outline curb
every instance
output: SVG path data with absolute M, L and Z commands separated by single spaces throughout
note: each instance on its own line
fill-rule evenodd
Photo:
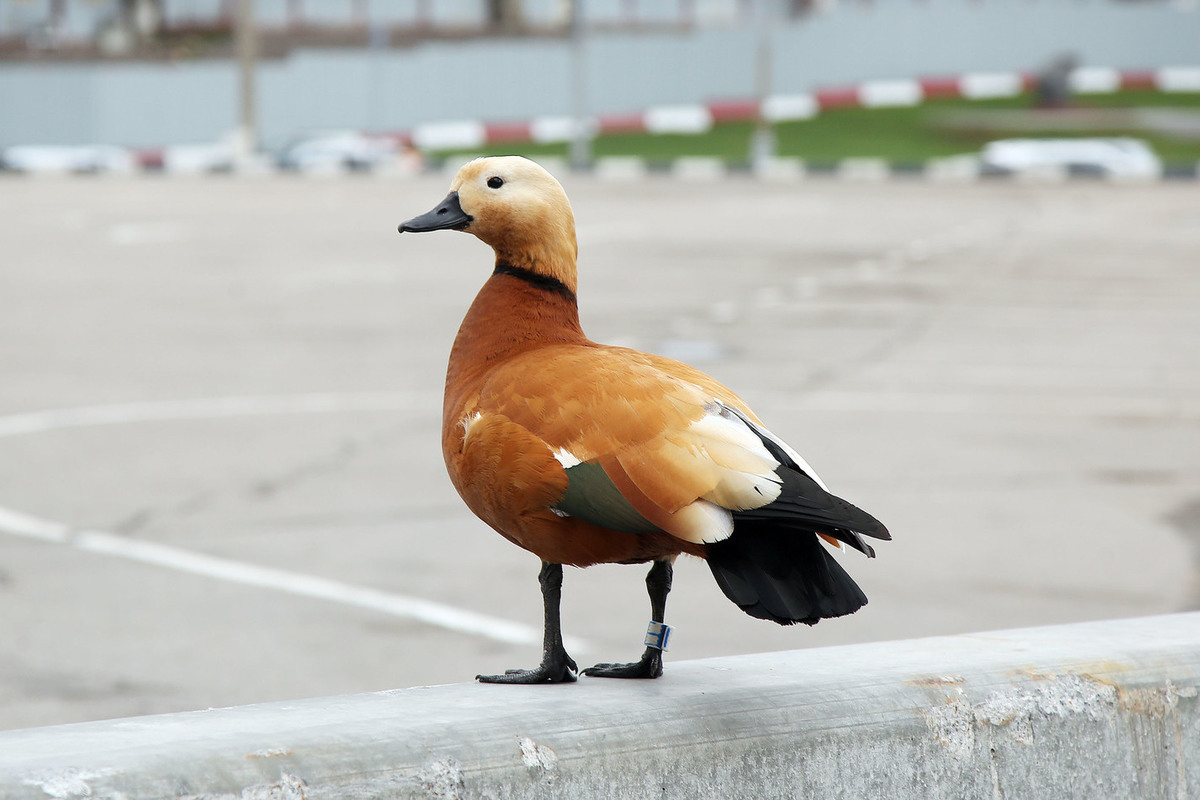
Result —
M 1160 173 L 1134 176 L 1114 175 L 1090 165 L 1053 166 L 1017 171 L 997 168 L 983 163 L 976 157 L 969 155 L 934 159 L 923 162 L 897 162 L 873 158 L 850 158 L 832 162 L 810 162 L 797 158 L 778 158 L 756 165 L 746 161 L 733 162 L 714 157 L 683 157 L 664 161 L 622 156 L 599 157 L 583 168 L 574 167 L 565 159 L 553 157 L 533 158 L 552 173 L 590 175 L 603 181 L 631 182 L 653 178 L 666 178 L 694 182 L 710 182 L 733 178 L 785 183 L 813 180 L 836 180 L 864 183 L 902 180 L 953 183 L 1009 180 L 1036 183 L 1083 181 L 1137 184 L 1160 182 L 1187 182 L 1200 180 L 1200 163 L 1178 162 L 1164 164 Z M 205 169 L 172 170 L 156 163 L 123 170 L 65 169 L 32 172 L 0 168 L 0 180 L 50 174 L 89 178 L 104 175 L 139 177 L 257 177 L 269 175 L 292 175 L 298 178 L 317 179 L 346 175 L 356 175 L 401 179 L 432 174 L 453 174 L 474 155 L 424 162 L 386 163 L 372 167 L 344 167 L 315 170 L 288 170 L 259 162 L 243 168 L 234 165 Z
M 867 81 L 856 85 L 821 87 L 807 93 L 772 95 L 763 99 L 719 99 L 704 103 L 655 106 L 636 113 L 602 114 L 583 123 L 570 117 L 550 116 L 524 121 L 491 122 L 476 120 L 442 121 L 416 125 L 412 130 L 356 134 L 390 142 L 404 154 L 374 164 L 330 165 L 303 173 L 327 175 L 352 171 L 405 176 L 464 162 L 462 158 L 423 160 L 416 151 L 460 150 L 481 152 L 504 145 L 568 143 L 584 124 L 593 135 L 632 133 L 698 135 L 720 124 L 764 120 L 775 123 L 805 120 L 835 109 L 916 106 L 928 100 L 953 98 L 979 100 L 1017 96 L 1036 87 L 1037 74 L 1029 72 L 973 72 L 957 76 Z M 1013 176 L 1039 180 L 1107 177 L 1100 170 L 1079 166 L 1010 173 L 982 166 L 972 155 L 905 163 L 857 157 L 836 162 L 810 162 L 784 158 L 757 165 L 704 157 L 683 157 L 664 162 L 631 157 L 601 157 L 587 168 L 601 178 L 628 179 L 664 173 L 682 179 L 707 180 L 743 173 L 770 180 L 797 180 L 809 176 L 865 181 L 916 177 L 944 181 Z M 58 173 L 267 174 L 284 170 L 263 154 L 238 161 L 229 143 L 135 148 L 111 146 L 49 147 L 12 147 L 0 151 L 0 172 Z M 1172 93 L 1200 93 L 1200 66 L 1175 66 L 1149 70 L 1083 66 L 1069 73 L 1069 84 L 1074 95 L 1094 95 L 1141 89 Z M 1161 175 L 1140 177 L 1133 180 L 1197 180 L 1200 164 L 1174 163 L 1164 165 Z M 45 152 L 40 168 L 14 169 L 13 152 L 36 150 Z M 543 159 L 560 171 L 568 169 L 565 159 Z
M 582 681 L 564 686 L 503 687 L 457 684 L 0 732 L 0 796 L 17 800 L 51 797 L 140 798 L 389 798 L 708 797 L 748 800 L 770 797 L 886 797 L 898 800 L 973 797 L 1137 798 L 1194 796 L 1200 746 L 1200 614 L 1194 613 L 677 662 L 658 681 Z
M 656 106 L 639 113 L 601 114 L 590 123 L 595 134 L 644 133 L 694 134 L 707 132 L 717 123 L 754 121 L 761 116 L 772 123 L 809 119 L 825 111 L 844 108 L 877 108 L 919 105 L 927 99 L 957 98 L 979 100 L 1017 96 L 1036 87 L 1037 74 L 1029 72 L 979 72 L 947 77 L 868 81 L 855 85 L 817 88 L 813 92 L 770 96 L 760 103 L 757 99 L 722 99 L 705 103 Z M 525 122 L 452 121 L 417 125 L 412 131 L 385 133 L 400 144 L 421 149 L 475 149 L 499 144 L 528 143 L 548 144 L 571 141 L 579 127 L 571 117 L 541 117 Z M 1200 66 L 1179 66 L 1148 70 L 1124 70 L 1102 67 L 1082 67 L 1072 71 L 1069 81 L 1072 91 L 1080 95 L 1114 93 L 1121 90 L 1154 89 L 1164 92 L 1200 92 Z

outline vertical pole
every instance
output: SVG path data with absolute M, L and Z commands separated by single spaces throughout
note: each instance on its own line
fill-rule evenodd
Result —
M 370 130 L 377 133 L 383 129 L 384 121 L 388 118 L 387 109 L 387 96 L 385 76 L 386 58 L 390 43 L 391 31 L 384 21 L 369 17 L 366 21 L 368 34 L 369 60 L 369 107 L 367 111 L 367 117 Z
M 571 114 L 573 121 L 573 129 L 569 149 L 569 160 L 572 168 L 576 170 L 585 170 L 591 163 L 591 141 L 592 133 L 588 110 L 588 88 L 585 26 L 583 0 L 571 0 L 570 35 L 572 80 L 571 81 Z
M 679 0 L 679 7 L 678 14 L 680 24 L 686 27 L 690 27 L 696 24 L 696 5 L 695 0 Z
M 66 9 L 66 4 L 65 0 L 51 0 L 48 11 L 47 28 L 49 33 L 50 43 L 52 48 L 57 48 L 61 42 L 63 32 Z
M 257 32 L 254 17 L 254 0 L 237 0 L 237 12 L 235 20 L 235 42 L 238 62 L 240 107 L 237 157 L 241 160 L 245 160 L 257 150 L 257 113 L 255 77 L 255 66 L 257 58 Z
M 771 34 L 771 15 L 773 0 L 757 0 L 755 11 L 756 41 L 756 93 L 758 104 L 758 113 L 751 145 L 750 159 L 752 169 L 757 171 L 766 167 L 776 152 L 775 134 L 764 113 L 766 102 L 772 91 L 773 73 L 773 56 Z

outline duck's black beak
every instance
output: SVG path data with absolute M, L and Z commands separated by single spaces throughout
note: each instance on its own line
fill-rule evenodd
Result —
M 425 232 L 450 229 L 457 230 L 462 230 L 473 221 L 473 217 L 464 212 L 460 204 L 458 191 L 452 191 L 447 196 L 436 208 L 429 212 L 411 219 L 400 224 L 398 228 L 399 232 Z

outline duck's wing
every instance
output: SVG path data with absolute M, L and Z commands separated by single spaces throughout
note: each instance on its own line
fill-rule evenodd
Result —
M 553 455 L 566 477 L 566 489 L 550 507 L 555 513 L 578 518 L 601 527 L 633 533 L 660 530 L 698 545 L 728 539 L 742 514 L 765 520 L 777 517 L 809 531 L 842 540 L 868 552 L 859 534 L 878 535 L 883 526 L 851 505 L 829 494 L 804 460 L 760 425 L 739 397 L 714 380 L 684 364 L 620 348 L 564 347 L 540 349 L 499 367 L 482 386 L 475 414 L 499 415 L 529 433 Z M 469 425 L 463 447 L 472 445 Z

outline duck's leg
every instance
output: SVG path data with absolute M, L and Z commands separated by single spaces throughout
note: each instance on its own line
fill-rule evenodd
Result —
M 561 632 L 560 607 L 563 572 L 561 564 L 544 562 L 538 575 L 544 602 L 544 643 L 542 663 L 536 668 L 525 670 L 511 670 L 499 675 L 477 675 L 477 680 L 488 683 L 499 683 L 522 684 L 572 682 L 577 680 L 578 667 L 564 649 Z
M 640 660 L 632 663 L 618 664 L 602 663 L 583 670 L 584 674 L 594 677 L 625 678 L 657 678 L 663 674 L 662 647 L 647 646 Z M 672 560 L 655 561 L 646 577 L 646 583 L 651 602 L 653 622 L 661 625 L 664 621 L 666 600 L 671 588 L 673 573 Z

